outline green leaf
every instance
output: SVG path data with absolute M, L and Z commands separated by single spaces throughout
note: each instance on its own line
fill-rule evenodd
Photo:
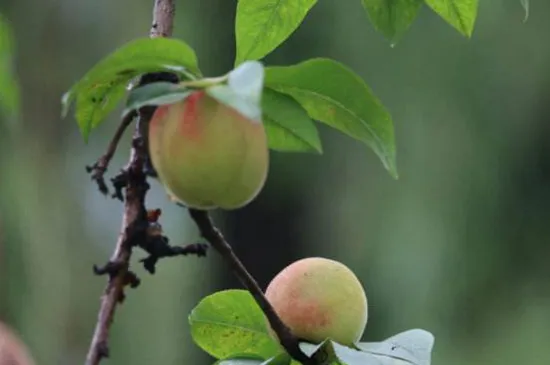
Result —
M 207 93 L 221 102 L 233 108 L 243 115 L 252 120 L 261 121 L 262 110 L 260 105 L 264 81 L 264 69 L 262 64 L 256 61 L 247 61 L 239 66 L 228 74 L 228 80 L 227 85 L 218 85 L 212 86 L 206 89 Z
M 145 106 L 155 106 L 175 103 L 186 98 L 191 93 L 188 89 L 182 86 L 168 82 L 158 82 L 145 85 L 132 90 L 129 95 L 126 103 L 126 107 L 122 115 L 125 116 L 130 112 L 141 108 Z
M 321 143 L 317 128 L 305 109 L 295 100 L 291 97 L 268 88 L 266 88 L 263 93 L 262 100 L 263 120 L 267 135 L 269 146 L 272 150 L 292 152 L 307 152 L 322 153 Z
M 99 125 L 109 113 L 113 110 L 124 95 L 127 83 L 138 75 L 149 72 L 171 72 L 189 77 L 200 74 L 195 53 L 186 43 L 174 39 L 160 38 L 148 39 L 150 38 L 133 40 L 106 57 L 97 64 L 63 96 L 63 117 L 67 114 L 70 105 L 76 98 L 76 110 L 75 115 L 83 137 L 87 141 L 90 131 Z
M 246 60 L 254 60 L 261 59 L 272 51 L 287 39 L 298 27 L 306 16 L 309 11 L 317 2 L 317 0 L 239 0 L 237 7 L 235 26 L 236 42 L 236 57 L 235 64 L 239 64 Z
M 413 22 L 417 15 L 418 11 L 422 5 L 422 0 L 362 0 L 362 4 L 375 28 L 385 36 L 393 43 L 397 42 Z
M 398 175 L 396 167 L 393 123 L 389 114 L 362 79 L 347 67 L 335 61 L 328 59 L 317 58 L 291 66 L 266 68 L 266 86 L 291 96 L 298 101 L 313 119 L 320 121 L 368 145 L 379 157 L 385 167 L 395 179 Z
M 528 20 L 530 8 L 529 10 L 529 0 L 520 0 L 520 3 L 523 8 L 525 12 L 525 16 L 523 22 L 525 22 Z
M 333 349 L 335 355 L 340 363 L 348 365 L 382 365 L 381 361 L 375 356 L 369 353 L 360 351 L 344 346 L 333 341 L 330 341 L 331 345 Z
M 19 111 L 20 97 L 20 90 L 15 75 L 15 70 L 13 62 L 14 42 L 11 26 L 5 18 L 0 15 L 0 113 L 3 113 L 11 119 L 12 117 L 16 117 Z
M 308 343 L 300 343 L 300 347 L 305 354 L 314 358 L 316 362 L 320 363 L 329 364 L 356 365 L 383 365 L 374 355 L 347 347 L 327 339 L 319 345 L 315 345 Z
M 226 290 L 211 295 L 205 298 L 194 308 L 189 317 L 192 337 L 196 344 L 209 354 L 218 359 L 226 358 L 235 354 L 243 354 L 256 355 L 264 358 L 268 358 L 277 355 L 280 350 L 279 344 L 269 334 L 265 317 L 249 292 L 244 290 Z
M 381 342 L 362 342 L 355 345 L 364 352 L 371 353 L 381 360 L 384 365 L 389 364 L 394 364 L 396 359 L 416 365 L 430 365 L 431 361 L 431 354 L 434 343 L 434 337 L 430 332 L 419 329 L 414 329 L 400 333 Z
M 472 35 L 477 14 L 478 0 L 425 0 L 426 4 L 429 6 L 438 14 L 451 25 L 468 38 Z

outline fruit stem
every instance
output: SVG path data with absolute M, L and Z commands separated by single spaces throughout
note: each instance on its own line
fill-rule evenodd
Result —
M 180 85 L 185 87 L 194 88 L 205 88 L 217 85 L 223 83 L 227 81 L 228 77 L 229 76 L 225 75 L 224 76 L 209 78 L 205 78 L 197 80 L 192 80 L 184 81 L 180 82 Z
M 215 226 L 210 216 L 207 211 L 193 209 L 189 209 L 189 214 L 198 226 L 201 235 L 217 251 L 231 267 L 237 277 L 251 294 L 266 316 L 272 328 L 279 339 L 280 343 L 291 357 L 305 365 L 313 365 L 318 363 L 316 359 L 308 357 L 299 347 L 299 339 L 294 336 L 286 325 L 282 321 L 269 302 L 258 284 L 235 253 L 230 245 L 219 230 Z

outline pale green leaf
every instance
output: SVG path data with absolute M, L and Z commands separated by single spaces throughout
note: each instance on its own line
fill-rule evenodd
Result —
M 263 65 L 259 62 L 255 61 L 247 61 L 237 67 L 228 74 L 228 86 L 235 91 L 235 93 L 244 98 L 247 99 L 256 104 L 260 104 L 264 84 L 265 72 Z
M 262 113 L 261 106 L 261 99 L 264 82 L 264 69 L 262 63 L 255 61 L 247 61 L 236 68 L 229 73 L 227 79 L 227 84 L 217 84 L 206 89 L 208 94 L 228 106 L 236 110 L 241 114 L 252 120 L 260 122 Z
M 334 354 L 340 363 L 348 365 L 384 365 L 377 357 L 367 352 L 359 351 L 337 343 L 333 341 L 330 342 L 334 352 Z
M 405 362 L 416 365 L 431 365 L 431 354 L 434 343 L 434 337 L 430 332 L 419 329 L 413 329 L 395 335 L 381 342 L 362 342 L 355 345 L 363 351 L 373 354 L 380 359 L 383 365 L 397 365 Z

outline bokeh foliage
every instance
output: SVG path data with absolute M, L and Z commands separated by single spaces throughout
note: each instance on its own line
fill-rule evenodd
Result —
M 362 3 L 325 0 L 312 9 L 305 22 L 283 47 L 268 57 L 271 64 L 290 65 L 312 57 L 331 57 L 355 69 L 391 111 L 395 123 L 400 181 L 391 180 L 371 153 L 326 128 L 320 129 L 324 155 L 273 154 L 272 175 L 260 199 L 245 210 L 222 216 L 230 239 L 263 286 L 283 267 L 298 257 L 321 255 L 341 260 L 354 269 L 365 285 L 372 307 L 365 340 L 378 340 L 410 327 L 428 328 L 436 337 L 433 364 L 546 364 L 550 359 L 546 341 L 550 336 L 550 300 L 549 277 L 550 162 L 548 114 L 550 46 L 543 42 L 550 26 L 546 19 L 550 3 L 532 1 L 529 21 L 516 1 L 498 0 L 480 2 L 474 36 L 468 41 L 425 7 L 394 48 L 366 21 Z M 99 195 L 83 168 L 101 154 L 116 125 L 117 112 L 91 138 L 88 146 L 83 145 L 74 119 L 60 120 L 59 96 L 105 54 L 129 40 L 147 35 L 151 13 L 151 3 L 129 1 L 58 2 L 58 6 L 38 0 L 3 0 L 0 10 L 13 25 L 17 48 L 16 63 L 22 96 L 21 131 L 14 140 L 0 134 L 0 317 L 19 331 L 40 364 L 81 363 L 89 342 L 104 281 L 91 275 L 91 264 L 103 262 L 112 250 L 120 224 L 121 205 Z M 154 278 L 137 268 L 143 280 L 141 288 L 128 292 L 128 300 L 119 310 L 113 331 L 112 362 L 119 364 L 149 364 L 210 363 L 191 341 L 186 315 L 202 297 L 216 290 L 240 286 L 215 254 L 203 261 L 195 258 L 165 260 Z M 178 1 L 176 34 L 195 47 L 205 74 L 222 74 L 233 66 L 235 0 Z M 190 242 L 198 236 L 182 210 L 169 205 L 162 191 L 155 182 L 148 204 L 163 207 L 162 223 L 174 242 Z M 127 137 L 109 172 L 113 174 L 127 159 Z

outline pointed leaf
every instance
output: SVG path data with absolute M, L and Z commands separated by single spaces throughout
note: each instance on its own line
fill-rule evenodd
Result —
M 76 118 L 82 134 L 86 141 L 91 130 L 99 125 L 109 113 L 113 110 L 124 95 L 127 83 L 138 75 L 150 72 L 171 72 L 189 77 L 200 73 L 194 51 L 185 43 L 176 39 L 158 38 L 151 39 L 147 38 L 129 42 L 106 57 L 97 64 L 63 96 L 63 117 L 67 114 L 70 105 L 76 98 Z
M 280 350 L 279 344 L 269 334 L 265 317 L 249 292 L 244 290 L 226 290 L 211 295 L 205 298 L 194 308 L 189 317 L 189 322 L 191 326 L 191 332 L 193 339 L 199 347 L 214 357 L 219 359 L 228 357 L 234 354 L 243 354 L 256 355 L 264 358 L 268 358 L 277 355 Z
M 415 365 L 430 365 L 431 361 L 431 354 L 434 343 L 434 337 L 430 332 L 419 329 L 414 329 L 400 333 L 381 342 L 362 342 L 355 345 L 363 351 L 379 356 L 380 359 L 384 359 L 384 364 L 391 364 L 390 358 L 397 359 L 408 362 Z
M 261 59 L 272 51 L 287 39 L 298 27 L 309 11 L 317 2 L 317 0 L 239 0 L 237 7 L 235 26 L 237 52 L 235 64 L 239 64 L 246 60 L 254 60 Z
M 293 66 L 282 66 L 266 68 L 266 86 L 282 93 L 288 94 L 298 101 L 313 119 L 320 121 L 354 138 L 363 142 L 373 149 L 392 176 L 397 179 L 397 173 L 395 157 L 395 146 L 393 125 L 390 115 L 363 80 L 347 67 L 335 61 L 328 59 L 319 58 L 306 61 Z
M 468 38 L 472 35 L 477 14 L 478 0 L 425 0 L 426 4 L 429 6 L 438 14 L 451 25 Z
M 414 21 L 423 2 L 422 0 L 362 0 L 362 4 L 375 28 L 385 36 L 393 43 L 399 40 L 399 39 Z
M 175 103 L 186 98 L 191 93 L 188 89 L 179 85 L 167 82 L 158 82 L 146 85 L 145 85 L 132 90 L 129 95 L 126 103 L 126 107 L 123 113 L 123 117 L 133 110 L 139 109 L 145 106 L 154 106 Z
M 263 120 L 267 135 L 269 146 L 272 150 L 294 152 L 307 152 L 322 153 L 321 143 L 317 128 L 305 109 L 295 100 L 291 97 L 268 88 L 265 88 L 262 98 Z

